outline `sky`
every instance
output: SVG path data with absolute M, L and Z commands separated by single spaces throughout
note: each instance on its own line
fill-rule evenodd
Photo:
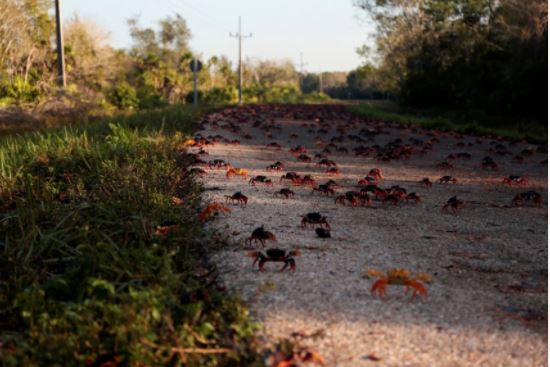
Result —
M 192 34 L 190 45 L 192 50 L 206 58 L 215 55 L 225 55 L 235 62 L 237 58 L 238 46 L 237 39 L 229 37 L 230 32 L 236 33 L 238 29 L 238 16 L 242 17 L 242 34 L 252 33 L 252 37 L 243 41 L 243 57 L 252 61 L 270 59 L 291 60 L 299 70 L 300 53 L 303 53 L 304 71 L 314 72 L 327 71 L 349 71 L 360 65 L 362 61 L 355 50 L 367 42 L 367 35 L 373 31 L 366 22 L 360 19 L 360 10 L 353 6 L 353 0 L 151 0 L 63 0 L 63 19 L 68 20 L 76 14 L 81 18 L 91 20 L 110 34 L 110 44 L 118 48 L 128 48 L 131 43 L 126 19 L 139 14 L 141 26 L 156 27 L 160 19 L 178 12 L 186 20 Z

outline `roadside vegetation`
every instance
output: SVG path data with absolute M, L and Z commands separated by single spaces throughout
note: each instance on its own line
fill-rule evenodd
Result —
M 496 121 L 491 122 L 478 116 L 467 115 L 456 112 L 454 113 L 443 110 L 424 110 L 409 108 L 404 108 L 392 101 L 388 100 L 373 100 L 354 104 L 349 107 L 351 111 L 361 116 L 382 121 L 395 122 L 405 124 L 413 124 L 428 128 L 438 129 L 446 131 L 454 131 L 479 136 L 500 136 L 506 138 L 524 140 L 534 143 L 543 144 L 547 144 L 548 134 L 547 125 L 540 124 L 532 121 L 530 122 L 520 121 L 514 125 L 504 125 L 500 124 Z
M 163 111 L 142 113 L 124 118 L 99 122 L 83 127 L 68 127 L 52 131 L 4 138 L 0 143 L 0 357 L 3 366 L 29 366 L 62 365 L 66 366 L 171 365 L 184 364 L 190 366 L 254 365 L 258 361 L 254 338 L 255 326 L 237 297 L 226 294 L 222 285 L 217 282 L 217 272 L 208 255 L 224 244 L 196 218 L 201 206 L 201 187 L 187 172 L 189 159 L 181 144 L 192 133 L 197 114 L 184 107 L 172 107 Z

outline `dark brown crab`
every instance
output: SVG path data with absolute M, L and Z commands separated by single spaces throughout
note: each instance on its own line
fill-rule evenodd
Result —
M 279 197 L 287 199 L 290 198 L 294 198 L 294 192 L 291 190 L 287 188 L 283 188 L 273 194 L 274 197 Z
M 261 227 L 257 227 L 252 233 L 250 237 L 245 240 L 245 245 L 248 246 L 252 246 L 252 244 L 257 245 L 258 243 L 263 247 L 261 248 L 265 247 L 265 241 L 269 240 L 274 241 L 276 242 L 276 238 L 274 234 L 268 231 L 266 231 L 262 225 Z
M 243 194 L 239 191 L 230 196 L 226 195 L 225 197 L 226 201 L 226 203 L 238 204 L 242 206 L 244 206 L 247 204 L 248 198 L 248 197 Z
M 311 212 L 302 217 L 301 226 L 302 228 L 306 228 L 308 225 L 312 225 L 314 228 L 317 224 L 318 225 L 323 228 L 324 227 L 330 230 L 330 226 L 328 222 L 326 217 L 317 212 Z
M 264 267 L 265 263 L 270 262 L 282 262 L 284 263 L 283 267 L 279 270 L 281 272 L 290 266 L 290 271 L 294 272 L 296 268 L 294 257 L 300 256 L 301 254 L 299 250 L 286 251 L 282 249 L 276 248 L 270 248 L 265 251 L 265 253 L 258 251 L 251 251 L 246 255 L 254 258 L 253 267 L 258 263 L 260 271 L 265 271 Z

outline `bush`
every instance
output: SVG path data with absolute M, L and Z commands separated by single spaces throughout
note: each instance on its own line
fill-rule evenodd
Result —
M 21 76 L 16 76 L 14 81 L 11 83 L 6 82 L 0 85 L 0 98 L 12 99 L 18 102 L 33 102 L 37 100 L 39 96 L 39 92 L 37 87 L 26 81 Z
M 120 109 L 132 109 L 137 107 L 139 102 L 135 88 L 126 82 L 119 82 L 113 87 L 109 97 L 111 103 L 116 106 Z

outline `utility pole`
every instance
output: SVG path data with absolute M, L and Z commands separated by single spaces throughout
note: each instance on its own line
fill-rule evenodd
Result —
M 242 39 L 244 38 L 248 38 L 252 37 L 252 33 L 247 34 L 249 35 L 244 35 L 242 34 L 241 25 L 241 18 L 239 15 L 238 29 L 238 33 L 236 34 L 230 33 L 230 37 L 233 37 L 238 38 L 238 49 L 239 53 L 238 62 L 238 78 L 239 100 L 239 105 L 243 104 L 242 103 Z
M 62 24 L 62 20 L 60 0 L 55 0 L 56 16 L 56 28 L 57 48 L 57 52 L 58 78 L 58 82 L 61 87 L 64 88 L 66 87 L 66 80 L 65 67 L 64 52 L 63 35 Z
M 322 93 L 323 93 L 323 72 L 320 72 L 319 75 L 319 92 Z

